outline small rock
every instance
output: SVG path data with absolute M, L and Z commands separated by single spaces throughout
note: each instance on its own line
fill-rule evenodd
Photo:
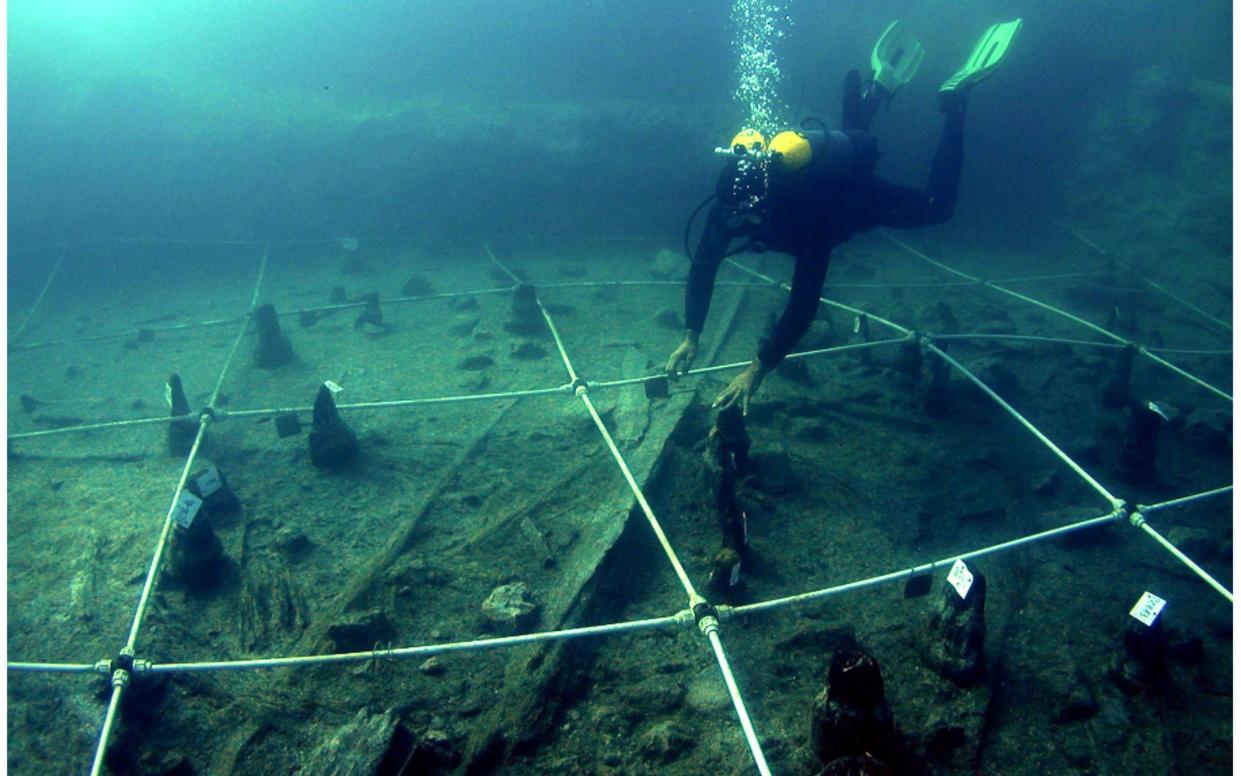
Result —
M 467 337 L 474 334 L 479 323 L 479 318 L 475 315 L 457 315 L 450 321 L 448 329 L 450 335 L 460 337 Z
M 528 342 L 510 344 L 510 356 L 515 359 L 520 360 L 538 360 L 546 357 L 547 351 L 541 346 L 535 343 Z
M 964 728 L 959 725 L 951 724 L 941 721 L 926 735 L 925 746 L 928 754 L 938 762 L 948 762 L 951 758 L 953 750 L 967 744 L 967 736 Z
M 661 249 L 653 260 L 648 268 L 651 275 L 664 280 L 682 280 L 688 276 L 689 262 L 683 254 L 669 249 Z
M 1070 727 L 1062 737 L 1060 743 L 1060 749 L 1068 763 L 1078 768 L 1085 768 L 1090 765 L 1093 754 L 1091 743 L 1088 737 L 1081 735 L 1079 730 Z
M 1016 374 L 1000 359 L 990 358 L 984 358 L 975 363 L 973 370 L 980 380 L 1002 397 L 1008 399 L 1016 395 L 1020 388 L 1020 381 Z
M 1074 669 L 1073 673 L 1067 677 L 1066 687 L 1059 688 L 1062 694 L 1060 705 L 1055 717 L 1055 721 L 1063 724 L 1090 718 L 1096 714 L 1099 708 L 1092 691 L 1081 669 Z
M 1129 739 L 1131 725 L 1125 702 L 1118 690 L 1105 686 L 1098 697 L 1099 713 L 1087 723 L 1097 744 L 1109 746 L 1121 746 Z
M 1003 522 L 1007 516 L 1007 509 L 1001 505 L 994 507 L 986 507 L 966 510 L 956 515 L 956 519 L 960 523 L 990 524 Z
M 397 721 L 395 716 L 389 713 L 371 714 L 363 707 L 348 723 L 331 732 L 321 744 L 307 755 L 301 763 L 301 769 L 304 773 L 333 774 L 340 776 L 363 776 L 376 772 L 390 744 Z
M 1223 560 L 1222 553 L 1225 543 L 1206 530 L 1186 526 L 1176 525 L 1170 527 L 1165 535 L 1168 541 L 1195 561 L 1206 562 L 1213 562 Z M 1231 555 L 1230 542 L 1227 555 Z
M 487 626 L 493 631 L 508 635 L 515 634 L 532 623 L 538 611 L 538 606 L 532 599 L 532 595 L 527 585 L 521 581 L 496 587 L 480 606 Z
M 313 548 L 313 542 L 302 532 L 285 526 L 278 531 L 274 543 L 277 549 L 289 556 L 300 557 Z
M 430 676 L 439 676 L 444 674 L 446 670 L 442 663 L 436 657 L 432 656 L 425 661 L 419 666 L 419 670 L 422 674 Z
M 687 708 L 700 712 L 722 711 L 728 709 L 732 703 L 726 687 L 718 673 L 702 673 L 690 680 L 687 684 L 684 702 Z
M 684 323 L 679 312 L 673 308 L 669 307 L 660 310 L 650 319 L 661 327 L 679 331 L 684 329 Z
M 797 480 L 787 448 L 781 443 L 777 443 L 776 448 L 751 454 L 754 474 L 753 483 L 757 489 L 770 495 L 781 495 L 790 493 L 797 488 Z M 745 482 L 749 483 L 751 479 L 747 477 Z
M 667 719 L 656 723 L 646 730 L 639 738 L 639 746 L 645 758 L 660 764 L 668 765 L 694 746 L 695 742 L 692 734 L 675 720 Z
M 828 348 L 838 344 L 838 339 L 831 321 L 821 310 L 819 319 L 814 321 L 798 345 L 798 350 L 804 351 Z
M 1214 455 L 1229 456 L 1232 450 L 1231 433 L 1231 413 L 1223 411 L 1198 409 L 1192 412 L 1186 417 L 1179 431 L 1180 436 L 1188 443 Z
M 428 296 L 434 294 L 435 290 L 429 280 L 420 274 L 413 274 L 405 283 L 402 287 L 402 294 L 407 297 L 418 296 Z
M 455 768 L 460 762 L 462 756 L 448 731 L 433 727 L 426 731 L 417 745 L 410 763 L 412 767 L 410 772 L 420 773 L 429 772 L 440 772 L 445 769 Z
M 356 614 L 351 620 L 331 625 L 328 630 L 328 637 L 334 641 L 336 653 L 372 651 L 376 644 L 385 644 L 395 638 L 395 631 L 391 623 L 383 612 L 378 610 L 370 610 Z
M 466 358 L 459 363 L 457 368 L 466 371 L 477 371 L 485 369 L 495 365 L 494 358 L 489 355 L 479 355 Z
M 1043 495 L 1053 492 L 1056 488 L 1059 478 L 1059 470 L 1054 468 L 1050 468 L 1037 471 L 1032 473 L 1028 481 L 1031 492 Z
M 1206 654 L 1203 639 L 1199 636 L 1187 633 L 1173 632 L 1169 638 L 1169 657 L 1176 662 L 1186 665 L 1199 665 L 1205 660 Z

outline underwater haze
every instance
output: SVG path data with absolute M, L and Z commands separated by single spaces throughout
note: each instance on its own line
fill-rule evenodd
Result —
M 333 1 L 17 0 L 8 3 L 7 773 L 139 774 L 838 774 L 938 776 L 1232 772 L 1233 4 L 1163 0 L 373 0 Z M 918 45 L 926 52 L 908 84 L 873 86 L 872 59 L 898 72 Z
M 514 230 L 533 223 L 572 232 L 672 229 L 712 179 L 710 147 L 721 144 L 736 122 L 729 3 L 480 2 L 240 3 L 53 2 L 9 4 L 10 232 L 18 271 L 40 240 L 107 237 L 301 238 L 353 234 L 415 234 L 427 230 Z M 935 136 L 934 90 L 967 49 L 976 30 L 997 19 L 1024 16 L 1023 42 L 1006 65 L 1003 83 L 975 102 L 968 174 L 969 202 L 1002 200 L 1013 212 L 1037 204 L 1055 206 L 1078 155 L 1092 150 L 1083 129 L 1099 106 L 1123 93 L 1137 72 L 1156 66 L 1172 77 L 1231 84 L 1229 3 L 1067 2 L 971 2 L 791 3 L 786 37 L 779 41 L 784 103 L 836 124 L 843 72 L 865 66 L 869 47 L 889 20 L 901 17 L 923 37 L 930 52 L 922 74 L 898 98 L 881 128 L 886 171 L 895 179 L 920 179 Z

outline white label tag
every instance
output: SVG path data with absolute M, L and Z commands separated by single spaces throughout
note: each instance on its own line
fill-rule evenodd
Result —
M 216 467 L 210 466 L 207 471 L 198 477 L 195 481 L 201 495 L 204 499 L 219 490 L 223 483 Z
M 351 252 L 356 251 L 358 247 L 358 241 L 356 238 L 346 237 L 341 239 L 341 246 L 343 250 Z
M 1133 617 L 1148 627 L 1152 625 L 1162 611 L 1166 604 L 1165 600 L 1149 592 L 1144 592 L 1129 613 Z
M 183 489 L 173 512 L 173 518 L 176 523 L 183 528 L 188 529 L 192 523 L 203 502 L 195 495 Z
M 749 534 L 748 533 L 748 516 L 744 510 L 740 510 L 740 517 L 742 525 L 742 543 L 744 547 L 748 547 Z
M 166 382 L 164 395 L 166 403 L 170 408 L 173 403 L 173 394 L 171 384 L 167 383 Z
M 855 316 L 853 326 L 853 333 L 856 334 L 860 333 L 861 329 L 861 320 L 860 316 Z
M 974 577 L 962 560 L 957 559 L 954 563 L 946 579 L 953 587 L 962 599 L 966 597 L 973 583 Z
M 344 389 L 340 385 L 330 380 L 326 380 L 324 384 L 332 393 L 334 396 L 339 393 Z
M 741 564 L 739 560 L 737 563 L 732 566 L 730 573 L 729 586 L 732 587 L 737 585 L 741 579 Z

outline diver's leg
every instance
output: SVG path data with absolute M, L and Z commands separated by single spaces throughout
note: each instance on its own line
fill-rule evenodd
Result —
M 932 213 L 932 220 L 936 222 L 947 220 L 954 211 L 963 164 L 964 124 L 966 105 L 964 99 L 944 106 L 945 122 L 938 147 L 932 163 L 927 187 Z
M 891 94 L 881 85 L 873 81 L 863 85 L 858 70 L 850 70 L 846 76 L 842 103 L 842 129 L 869 131 L 870 126 L 880 106 L 891 99 Z

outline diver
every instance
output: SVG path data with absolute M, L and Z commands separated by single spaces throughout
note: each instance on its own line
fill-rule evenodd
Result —
M 858 233 L 879 227 L 914 228 L 945 222 L 953 214 L 962 167 L 964 118 L 970 89 L 993 73 L 1019 29 L 1022 19 L 991 26 L 981 37 L 963 67 L 942 85 L 937 96 L 946 120 L 924 191 L 879 180 L 873 171 L 879 155 L 876 139 L 867 131 L 878 108 L 913 77 L 924 56 L 922 45 L 893 21 L 872 49 L 873 80 L 863 85 L 856 69 L 846 75 L 841 131 L 807 128 L 778 132 L 769 141 L 755 129 L 742 129 L 722 153 L 728 156 L 713 195 L 698 208 L 713 200 L 697 249 L 692 255 L 685 299 L 686 337 L 667 360 L 666 371 L 672 378 L 688 370 L 695 359 L 719 267 L 724 258 L 745 251 L 773 250 L 793 255 L 795 262 L 790 296 L 783 313 L 749 366 L 718 395 L 712 406 L 722 409 L 739 403 L 744 414 L 763 380 L 794 348 L 816 316 L 832 249 Z M 734 241 L 743 241 L 738 249 L 729 250 Z

